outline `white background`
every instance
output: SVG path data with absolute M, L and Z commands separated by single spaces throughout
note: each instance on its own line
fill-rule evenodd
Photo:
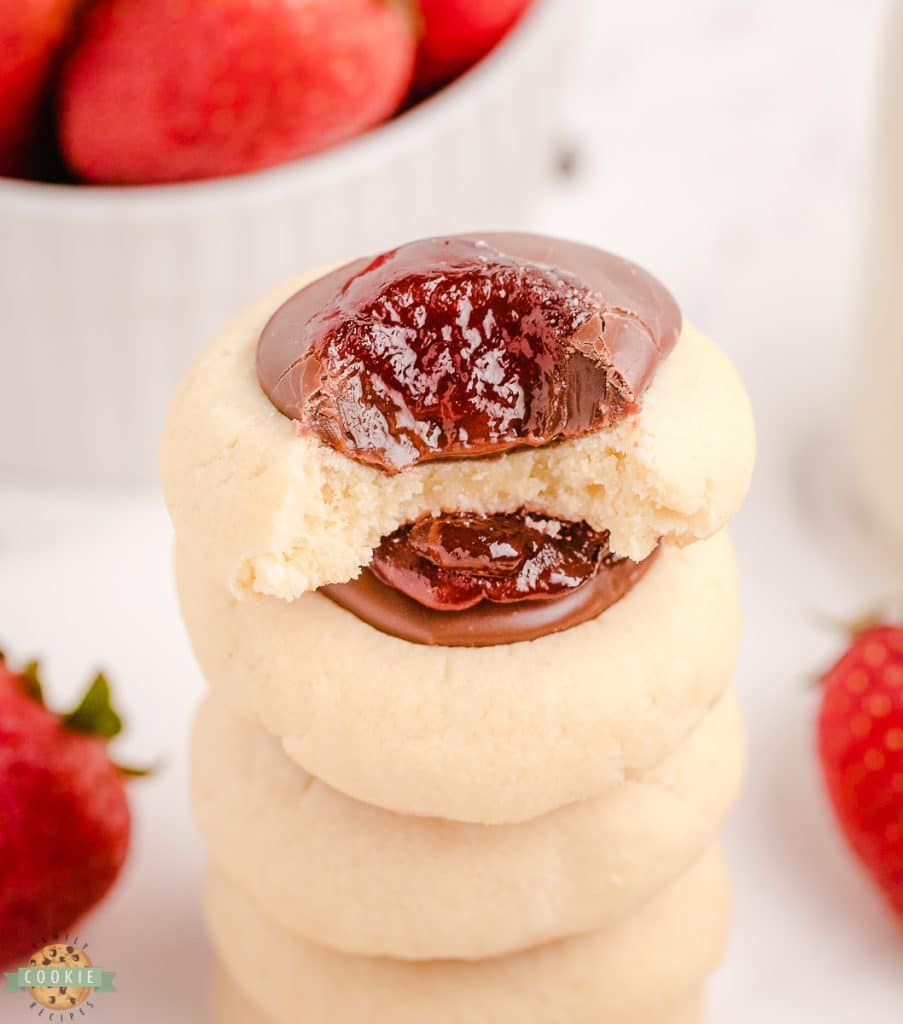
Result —
M 892 1024 L 903 1005 L 903 939 L 843 849 L 824 804 L 812 747 L 816 693 L 806 683 L 840 642 L 816 624 L 817 612 L 855 613 L 900 577 L 863 535 L 842 461 L 846 368 L 855 357 L 855 294 L 868 180 L 869 131 L 879 38 L 888 5 L 878 0 L 757 0 L 611 3 L 593 2 L 594 25 L 560 134 L 578 152 L 574 177 L 550 179 L 535 226 L 619 249 L 657 272 L 680 298 L 685 314 L 727 348 L 747 379 L 759 421 L 761 450 L 753 492 L 737 523 L 747 627 L 736 683 L 750 720 L 752 765 L 746 793 L 727 833 L 737 893 L 734 942 L 713 989 L 713 1024 L 792 1022 Z M 179 625 L 169 581 L 169 529 L 157 496 L 33 494 L 6 484 L 0 492 L 0 644 L 14 660 L 43 655 L 48 693 L 65 704 L 99 663 L 112 675 L 131 726 L 117 753 L 128 762 L 161 761 L 155 780 L 134 783 L 135 842 L 123 883 L 82 929 L 98 962 L 117 973 L 118 996 L 97 996 L 96 1022 L 202 1022 L 208 954 L 196 904 L 203 857 L 184 798 L 183 760 L 190 711 L 203 690 Z M 0 995 L 0 1021 L 30 1020 L 20 997 Z

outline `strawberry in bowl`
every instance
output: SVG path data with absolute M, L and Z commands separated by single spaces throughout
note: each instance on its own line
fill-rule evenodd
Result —
M 59 100 L 60 139 L 65 160 L 78 177 L 88 182 L 134 184 L 195 180 L 255 171 L 317 152 L 357 135 L 392 115 L 402 104 L 412 79 L 416 49 L 415 23 L 409 6 L 401 0 L 309 0 L 301 5 L 290 0 L 226 0 L 173 5 L 167 0 L 101 0 L 88 14 L 62 76 Z
M 163 0 L 0 0 L 0 175 L 47 174 L 37 158 L 45 150 L 58 151 L 74 179 L 88 184 L 133 185 L 203 180 L 258 171 L 319 152 L 366 132 L 403 109 L 407 100 L 427 97 L 478 63 L 512 30 L 532 0 L 246 0 L 191 0 L 175 5 Z
M 418 51 L 415 86 L 418 93 L 425 93 L 443 85 L 473 66 L 500 42 L 522 16 L 530 4 L 530 0 L 419 0 L 422 23 L 422 34 Z
M 54 78 L 79 6 L 79 0 L 0 0 L 0 176 L 24 175 L 33 171 L 44 120 Z

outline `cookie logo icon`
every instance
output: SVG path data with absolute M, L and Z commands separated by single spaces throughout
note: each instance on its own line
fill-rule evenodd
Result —
M 67 937 L 57 942 L 46 943 L 30 957 L 27 965 L 5 975 L 7 983 L 5 991 L 26 993 L 31 1000 L 30 1007 L 48 1024 L 61 1024 L 84 1017 L 94 1004 L 91 998 L 95 992 L 114 992 L 113 981 L 115 974 L 96 967 L 87 951 L 87 944 Z
M 59 984 L 48 986 L 32 986 L 27 991 L 40 1006 L 50 1010 L 71 1010 L 84 1003 L 92 991 L 91 987 L 86 985 L 78 986 Z M 45 946 L 30 959 L 30 966 L 34 968 L 44 967 L 92 968 L 93 964 L 88 955 L 82 948 L 71 944 L 55 944 Z M 60 980 L 67 980 L 64 974 Z

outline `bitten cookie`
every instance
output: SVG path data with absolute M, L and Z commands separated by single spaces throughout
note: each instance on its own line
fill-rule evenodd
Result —
M 256 904 L 220 876 L 211 876 L 206 897 L 207 917 L 218 956 L 234 982 L 259 1009 L 277 1020 L 290 1020 L 286 1008 L 303 1013 L 305 1024 L 425 1024 L 553 1024 L 650 1024 L 691 1003 L 706 976 L 723 954 L 729 914 L 727 881 L 718 853 L 711 853 L 635 915 L 611 929 L 554 943 L 520 954 L 473 963 L 442 961 L 414 963 L 352 956 L 333 952 L 292 936 L 266 918 Z
M 195 815 L 215 862 L 236 886 L 243 887 L 275 922 L 290 932 L 345 952 L 413 959 L 475 959 L 494 956 L 608 926 L 628 914 L 687 869 L 710 846 L 740 788 L 745 746 L 737 701 L 728 694 L 680 749 L 641 779 L 625 783 L 592 800 L 576 803 L 523 824 L 490 827 L 397 815 L 351 800 L 313 778 L 287 758 L 276 738 L 241 721 L 212 697 L 205 702 L 195 724 L 192 754 L 192 799 Z
M 238 594 L 254 593 L 291 599 L 318 587 L 355 578 L 385 535 L 425 514 L 460 509 L 481 513 L 509 512 L 526 507 L 609 531 L 613 552 L 639 561 L 660 542 L 683 545 L 719 532 L 738 508 L 750 483 L 755 444 L 750 405 L 735 369 L 714 344 L 685 322 L 661 285 L 634 265 L 588 247 L 525 235 L 502 236 L 499 274 L 508 269 L 508 252 L 539 260 L 566 257 L 565 267 L 601 276 L 603 292 L 615 288 L 651 308 L 648 319 L 672 317 L 656 338 L 666 359 L 637 371 L 638 354 L 621 352 L 625 373 L 647 388 L 637 412 L 604 418 L 589 433 L 504 450 L 504 457 L 451 457 L 405 464 L 394 474 L 352 458 L 279 409 L 261 387 L 255 356 L 261 333 L 274 311 L 285 321 L 278 330 L 301 336 L 304 317 L 330 306 L 348 274 L 364 269 L 366 259 L 332 275 L 309 274 L 285 284 L 235 319 L 196 360 L 172 401 L 161 444 L 161 475 L 165 496 L 180 542 L 219 586 Z M 523 417 L 524 396 L 498 363 L 499 351 L 493 348 L 457 371 L 473 378 L 479 401 L 494 385 L 507 391 L 495 397 L 506 421 Z M 608 350 L 592 355 L 607 366 L 624 348 L 648 346 L 647 323 L 630 319 L 618 305 L 605 307 L 574 327 L 575 337 L 595 324 L 613 338 Z M 356 417 L 357 434 L 368 433 L 382 414 L 375 402 L 396 402 L 398 396 L 380 379 L 365 397 L 357 380 L 336 400 L 345 418 Z M 467 350 L 474 330 L 491 332 L 485 318 L 475 325 L 464 322 L 475 300 L 457 295 L 460 313 L 450 326 L 461 336 L 450 340 L 457 354 Z M 375 343 L 407 382 L 410 352 L 380 337 Z M 515 269 L 529 305 L 548 297 L 550 270 L 542 281 L 522 284 L 531 267 Z M 426 242 L 413 244 L 373 262 L 422 258 Z M 311 385 L 275 371 L 274 396 Z M 422 425 L 406 423 L 406 410 L 395 417 L 396 436 L 411 435 Z M 611 380 L 602 387 L 600 409 L 619 404 Z M 393 305 L 385 298 L 381 315 L 398 319 L 407 295 Z M 543 381 L 528 380 L 534 399 L 547 390 Z M 578 343 L 589 352 L 599 339 L 582 338 Z M 570 405 L 585 383 L 572 381 Z M 547 319 L 557 324 L 562 314 L 556 307 Z M 435 424 L 423 427 L 423 437 L 431 440 Z M 507 294 L 498 280 L 492 280 L 496 294 Z M 460 450 L 464 415 L 455 435 Z M 301 294 L 282 304 L 306 285 L 309 301 Z M 434 244 L 461 245 L 455 238 Z M 556 277 L 562 290 L 572 285 Z M 316 415 L 323 419 L 320 395 Z M 445 255 L 433 264 L 448 265 Z
M 176 551 L 177 584 L 184 618 L 196 655 L 210 686 L 234 711 L 283 739 L 287 753 L 311 774 L 351 797 L 395 811 L 492 824 L 525 820 L 575 801 L 591 798 L 627 778 L 637 778 L 678 747 L 726 691 L 738 644 L 739 624 L 735 565 L 729 538 L 723 534 L 684 549 L 665 548 L 646 574 L 623 599 L 593 620 L 534 641 L 476 648 L 415 645 L 380 632 L 317 593 L 288 602 L 275 598 L 238 599 L 216 583 L 180 542 Z

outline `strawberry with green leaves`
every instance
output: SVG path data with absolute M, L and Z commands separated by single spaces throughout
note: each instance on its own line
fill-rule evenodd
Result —
M 123 724 L 110 703 L 109 684 L 98 674 L 79 705 L 69 714 L 59 715 L 46 708 L 35 664 L 15 673 L 0 656 L 0 966 L 17 963 L 41 945 L 57 937 L 104 897 L 120 873 L 129 847 L 130 813 L 125 788 L 126 776 L 132 773 L 116 765 L 109 757 L 106 743 L 120 732 Z

